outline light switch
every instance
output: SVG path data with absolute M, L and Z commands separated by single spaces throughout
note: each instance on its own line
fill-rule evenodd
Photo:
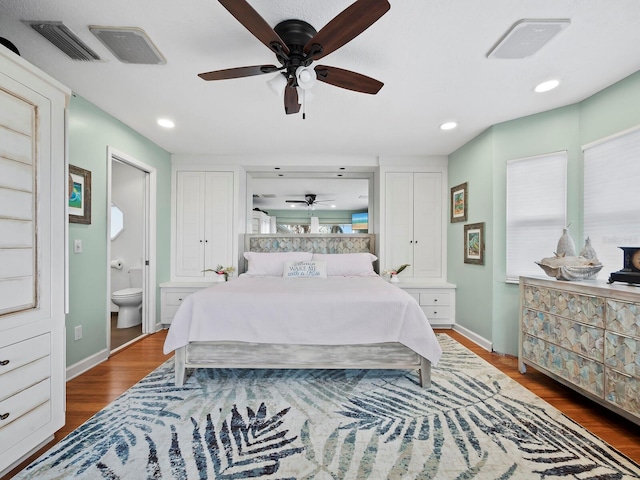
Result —
M 74 253 L 78 254 L 81 253 L 82 253 L 82 240 L 78 239 L 74 240 Z

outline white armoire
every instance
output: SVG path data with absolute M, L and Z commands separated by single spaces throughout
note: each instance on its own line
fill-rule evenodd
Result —
M 388 159 L 382 165 L 380 177 L 381 181 L 382 206 L 381 217 L 382 232 L 380 241 L 381 271 L 395 269 L 404 264 L 410 264 L 398 277 L 399 283 L 393 284 L 405 290 L 417 300 L 433 327 L 450 328 L 455 322 L 455 286 L 446 281 L 447 159 L 416 159 L 413 163 L 403 164 L 401 159 Z
M 65 307 L 66 205 L 68 198 L 67 167 L 65 153 L 65 114 L 70 95 L 68 89 L 4 47 L 0 47 L 0 476 L 33 451 L 51 439 L 65 423 Z

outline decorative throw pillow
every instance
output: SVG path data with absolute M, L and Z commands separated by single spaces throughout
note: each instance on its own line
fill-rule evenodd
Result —
M 282 277 L 283 275 L 285 262 L 290 261 L 310 261 L 312 256 L 311 252 L 276 252 L 272 253 L 252 252 L 245 252 L 244 256 L 248 263 L 248 268 L 245 275 L 272 276 Z
M 290 261 L 285 263 L 283 278 L 327 278 L 327 264 L 323 261 L 304 261 L 300 262 Z
M 373 269 L 373 262 L 377 260 L 376 256 L 370 253 L 351 253 L 349 254 L 313 254 L 312 260 L 321 260 L 327 262 L 327 276 L 375 276 L 377 275 Z

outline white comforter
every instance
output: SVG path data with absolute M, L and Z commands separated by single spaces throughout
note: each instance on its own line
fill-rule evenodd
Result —
M 235 341 L 283 344 L 330 345 L 364 344 L 390 342 L 400 342 L 437 365 L 442 352 L 434 333 L 418 303 L 409 294 L 378 277 L 341 277 L 288 279 L 279 277 L 261 277 L 241 276 L 236 279 L 196 292 L 185 299 L 174 317 L 164 345 L 165 355 L 191 341 Z

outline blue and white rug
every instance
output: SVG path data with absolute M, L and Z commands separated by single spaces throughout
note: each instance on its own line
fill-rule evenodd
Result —
M 21 472 L 16 479 L 247 479 L 559 479 L 640 479 L 640 467 L 446 335 L 438 336 L 445 352 L 441 362 L 432 372 L 432 389 L 420 389 L 416 372 L 403 371 L 315 370 L 195 370 L 181 389 L 173 387 L 173 360 L 166 362 Z

